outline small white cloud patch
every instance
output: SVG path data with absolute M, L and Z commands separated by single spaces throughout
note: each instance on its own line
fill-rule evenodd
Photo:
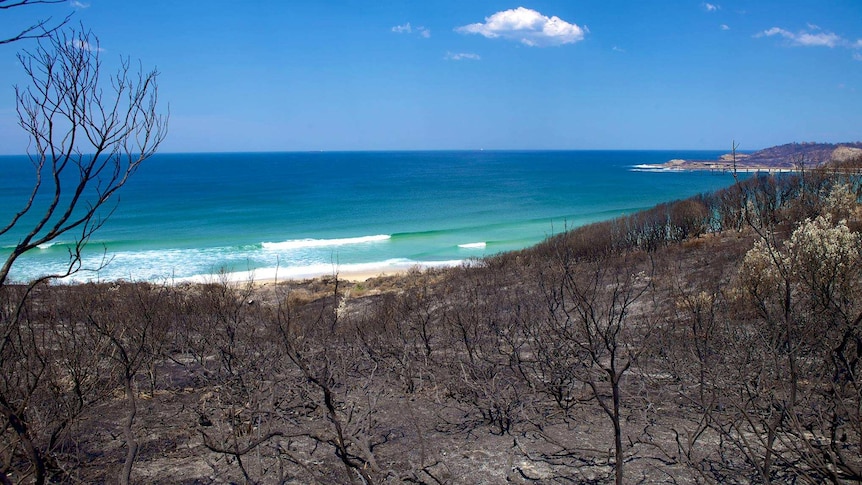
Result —
M 415 33 L 420 36 L 424 38 L 430 38 L 431 34 L 430 30 L 422 26 L 412 27 L 410 23 L 408 22 L 404 24 L 392 27 L 391 31 L 396 33 L 403 34 L 411 34 Z
M 445 59 L 448 60 L 460 61 L 461 60 L 481 60 L 481 58 L 478 54 L 470 53 L 457 53 L 447 52 Z
M 82 50 L 96 52 L 101 52 L 105 50 L 97 45 L 95 46 L 87 42 L 80 39 L 74 39 L 67 41 L 67 45 L 71 46 L 77 49 Z
M 708 12 L 712 12 L 716 11 L 720 9 L 720 6 L 708 3 L 704 3 L 704 7 Z
M 730 30 L 730 27 L 726 24 L 721 24 L 720 27 L 721 30 L 726 31 Z
M 398 25 L 394 27 L 391 28 L 392 32 L 399 33 L 412 33 L 412 28 L 410 23 L 409 22 L 407 23 L 402 25 Z
M 484 23 L 475 23 L 456 28 L 457 32 L 465 34 L 478 34 L 488 38 L 501 38 L 518 41 L 531 47 L 556 46 L 578 42 L 582 40 L 587 29 L 565 21 L 556 16 L 548 17 L 536 11 L 522 7 L 498 12 L 486 18 Z
M 810 47 L 828 47 L 832 48 L 846 43 L 841 37 L 836 34 L 829 32 L 823 32 L 811 33 L 803 30 L 795 33 L 778 27 L 773 27 L 757 35 L 759 37 L 764 37 L 780 36 L 790 41 L 792 45 Z
M 818 25 L 807 23 L 809 30 L 801 30 L 797 32 L 793 32 L 777 27 L 773 27 L 757 34 L 753 37 L 770 37 L 777 36 L 786 39 L 791 46 L 810 47 L 824 47 L 833 48 L 838 47 L 853 50 L 852 57 L 856 60 L 862 60 L 862 54 L 858 51 L 862 50 L 862 38 L 853 42 L 837 34 L 823 30 Z
M 805 33 L 800 33 L 792 40 L 802 46 L 819 46 L 834 47 L 843 41 L 837 34 L 824 32 L 815 34 Z

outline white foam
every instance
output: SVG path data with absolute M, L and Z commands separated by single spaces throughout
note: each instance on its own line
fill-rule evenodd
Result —
M 486 248 L 487 243 L 485 242 L 474 242 L 476 243 L 459 244 L 458 246 L 459 248 L 468 249 L 482 249 Z
M 174 275 L 179 271 L 190 268 L 214 268 L 224 263 L 226 248 L 208 248 L 204 249 L 171 249 L 115 252 L 107 255 L 99 251 L 83 254 L 80 271 L 59 281 L 70 283 L 80 283 L 94 281 L 153 281 L 158 282 L 174 279 Z M 30 261 L 20 267 L 25 270 L 14 275 L 17 280 L 26 281 L 46 274 L 63 274 L 67 269 L 69 261 L 65 258 L 43 258 Z M 240 263 L 244 255 L 237 255 L 233 260 Z
M 262 247 L 267 250 L 289 250 L 347 245 L 371 243 L 385 241 L 390 239 L 391 235 L 374 235 L 372 236 L 367 236 L 347 238 L 331 239 L 307 239 L 291 240 L 280 242 L 266 242 L 262 243 Z
M 180 248 L 114 252 L 107 255 L 100 251 L 85 253 L 81 262 L 82 271 L 61 280 L 70 283 L 93 281 L 211 282 L 223 281 L 274 280 L 301 279 L 337 274 L 368 274 L 403 271 L 416 267 L 424 268 L 456 266 L 466 264 L 463 260 L 425 261 L 404 258 L 355 263 L 332 262 L 332 255 L 315 254 L 327 250 L 326 246 L 337 246 L 347 244 L 385 244 L 391 236 L 367 236 L 369 237 L 274 243 L 276 248 L 312 248 L 296 250 L 263 249 L 260 245 L 240 247 Z M 68 263 L 62 258 L 33 258 L 12 276 L 17 280 L 25 281 L 39 276 L 64 272 Z M 219 268 L 231 268 L 226 274 Z M 348 246 L 337 250 L 348 251 Z
M 668 167 L 662 164 L 638 164 L 630 167 L 630 171 L 639 172 L 682 172 L 683 169 L 676 167 Z

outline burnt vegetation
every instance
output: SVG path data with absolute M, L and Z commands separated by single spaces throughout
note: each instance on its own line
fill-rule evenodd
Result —
M 0 483 L 91 482 L 232 483 L 773 483 L 859 483 L 862 478 L 862 248 L 860 241 L 860 158 L 794 174 L 754 175 L 726 189 L 562 233 L 534 247 L 443 270 L 420 271 L 353 284 L 332 277 L 303 282 L 181 285 L 138 283 L 3 285 L 0 292 Z

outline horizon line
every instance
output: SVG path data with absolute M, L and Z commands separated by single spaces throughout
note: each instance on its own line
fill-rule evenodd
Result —
M 248 150 L 226 151 L 158 151 L 153 155 L 209 155 L 232 154 L 294 154 L 337 153 L 439 153 L 449 152 L 478 153 L 487 152 L 491 153 L 534 152 L 665 152 L 674 151 L 697 152 L 716 152 L 727 151 L 727 148 L 623 148 L 619 149 L 611 148 L 521 148 L 515 149 L 497 148 L 491 149 L 475 148 L 469 149 L 335 149 L 329 150 L 325 149 L 305 150 Z M 4 157 L 25 157 L 31 155 L 26 153 L 0 153 Z M 763 148 L 743 149 L 736 152 L 754 152 Z

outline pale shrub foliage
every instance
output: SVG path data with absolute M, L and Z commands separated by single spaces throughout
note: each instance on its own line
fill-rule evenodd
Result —
M 835 220 L 847 219 L 855 212 L 857 204 L 857 198 L 856 194 L 851 188 L 851 186 L 845 183 L 833 185 L 829 193 L 824 200 L 824 208 L 826 212 L 832 215 Z
M 860 235 L 851 231 L 844 219 L 834 224 L 830 214 L 803 220 L 782 247 L 776 247 L 759 239 L 747 253 L 739 271 L 740 280 L 745 288 L 753 295 L 763 297 L 778 291 L 784 281 L 804 285 L 809 290 L 827 297 L 836 292 L 846 294 L 856 283 L 861 258 L 860 251 Z M 841 191 L 833 191 L 833 202 L 838 204 L 848 201 Z
M 806 282 L 815 289 L 822 289 L 832 287 L 843 287 L 855 279 L 856 273 L 855 269 L 860 262 L 859 235 L 850 231 L 844 219 L 833 225 L 830 214 L 811 220 L 806 218 L 794 232 L 786 245 L 789 267 L 793 275 L 798 279 Z
M 783 255 L 772 248 L 762 240 L 757 240 L 752 249 L 747 252 L 739 271 L 740 280 L 748 290 L 755 295 L 765 296 L 778 290 L 782 281 L 781 274 L 781 269 L 783 265 Z
M 762 215 L 761 211 L 755 203 L 755 202 L 748 198 L 745 203 L 745 207 L 743 211 L 743 215 L 746 220 L 751 224 L 756 227 L 763 227 L 765 218 Z

